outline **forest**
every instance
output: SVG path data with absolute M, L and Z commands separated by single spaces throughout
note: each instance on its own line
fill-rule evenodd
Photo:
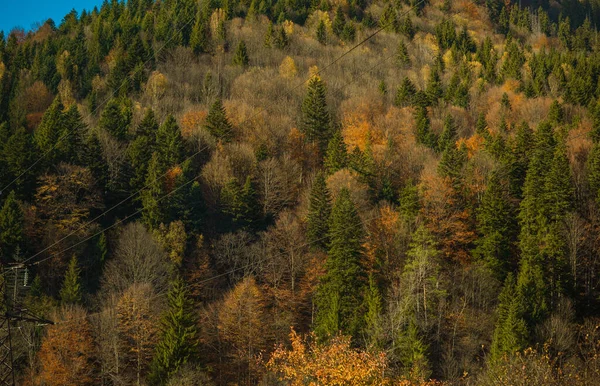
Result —
M 106 0 L 97 9 L 67 14 L 59 23 L 49 19 L 29 31 L 18 28 L 0 36 L 0 232 L 1 296 L 0 361 L 11 359 L 14 375 L 0 365 L 0 379 L 8 385 L 46 386 L 111 385 L 265 385 L 420 385 L 598 385 L 600 367 L 600 0 Z

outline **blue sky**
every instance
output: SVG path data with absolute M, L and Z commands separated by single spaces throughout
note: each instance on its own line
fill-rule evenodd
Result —
M 0 29 L 8 33 L 14 26 L 19 26 L 29 30 L 34 22 L 42 22 L 51 17 L 58 26 L 65 15 L 73 8 L 80 12 L 84 9 L 88 10 L 92 10 L 94 6 L 100 6 L 103 0 L 0 0 L 1 5 L 0 16 Z

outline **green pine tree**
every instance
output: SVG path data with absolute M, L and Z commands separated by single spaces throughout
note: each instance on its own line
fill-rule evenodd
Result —
M 23 235 L 24 217 L 22 210 L 16 198 L 15 192 L 11 191 L 6 198 L 0 212 L 0 256 L 2 264 L 5 264 L 10 261 L 15 253 L 23 244 L 24 239 Z
M 402 68 L 408 67 L 410 64 L 410 57 L 405 43 L 404 40 L 400 40 L 398 47 L 396 58 L 398 65 Z
M 329 173 L 332 174 L 346 167 L 348 163 L 348 157 L 347 148 L 343 138 L 340 130 L 336 130 L 333 136 L 330 140 L 328 146 L 324 164 Z
M 233 64 L 239 66 L 244 67 L 248 66 L 249 62 L 249 59 L 246 46 L 244 40 L 240 40 L 233 58 Z
M 514 208 L 511 203 L 508 186 L 500 177 L 500 172 L 493 172 L 489 180 L 486 190 L 483 195 L 480 206 L 477 210 L 477 231 L 481 236 L 476 242 L 476 248 L 474 252 L 474 256 L 485 264 L 496 277 L 503 280 L 510 267 L 510 259 L 512 250 L 511 246 L 514 242 L 516 235 L 514 231 L 516 229 Z
M 307 219 L 307 240 L 313 248 L 321 249 L 325 250 L 328 244 L 329 224 L 329 220 L 331 212 L 331 198 L 326 183 L 325 174 L 321 172 L 316 175 L 310 194 L 309 209 Z
M 164 167 L 170 167 L 176 165 L 182 160 L 184 153 L 184 147 L 183 140 L 180 129 L 173 115 L 169 115 L 156 132 L 156 152 L 158 153 L 159 159 L 163 166 Z
M 522 305 L 523 301 L 522 294 L 517 293 L 515 280 L 511 272 L 509 273 L 504 283 L 504 286 L 498 298 L 499 304 L 496 311 L 497 317 L 496 326 L 493 335 L 490 353 L 492 361 L 496 361 L 500 359 L 506 354 L 511 355 L 520 350 L 526 348 L 528 334 L 527 327 L 523 318 L 523 312 Z
M 225 109 L 220 98 L 217 98 L 210 108 L 208 115 L 206 119 L 206 127 L 209 132 L 214 136 L 219 139 L 226 141 L 226 142 L 232 139 L 233 134 L 233 130 L 231 125 L 226 115 Z
M 77 304 L 81 303 L 82 299 L 81 276 L 81 271 L 78 265 L 77 257 L 73 255 L 69 263 L 60 292 L 61 301 L 63 305 L 73 304 Z
M 456 146 L 456 141 L 458 137 L 457 131 L 457 127 L 453 118 L 449 113 L 445 118 L 444 123 L 443 130 L 439 138 L 438 143 L 438 147 L 439 151 L 443 151 L 449 146 Z
M 44 161 L 51 165 L 66 161 L 67 155 L 60 151 L 68 144 L 68 138 L 65 138 L 65 118 L 63 112 L 64 107 L 61 102 L 60 97 L 56 97 L 52 103 L 45 112 L 39 125 L 35 132 L 34 137 L 35 144 L 39 151 L 47 155 Z
M 425 91 L 431 103 L 435 105 L 443 96 L 444 92 L 443 93 L 442 82 L 439 74 L 437 70 L 433 70 L 430 75 Z
M 128 131 L 128 129 L 132 119 L 132 112 L 129 106 L 129 103 L 113 97 L 106 105 L 101 115 L 99 122 L 99 126 L 111 134 L 116 138 L 120 140 L 126 139 Z
M 327 271 L 322 279 L 317 291 L 316 301 L 315 332 L 319 338 L 324 339 L 340 332 L 357 338 L 364 327 L 364 309 L 363 296 L 366 286 L 366 275 L 361 262 L 362 258 L 362 249 L 363 229 L 360 217 L 350 197 L 350 192 L 344 188 L 340 192 L 331 212 L 329 235 L 330 241 L 327 260 L 325 266 Z
M 195 23 L 192 29 L 190 39 L 190 46 L 195 54 L 197 55 L 209 52 L 210 38 L 210 32 L 209 23 L 202 13 L 202 10 L 199 10 L 197 14 Z
M 324 83 L 318 75 L 314 75 L 309 81 L 307 92 L 302 104 L 302 116 L 300 128 L 306 136 L 307 140 L 315 142 L 319 145 L 320 151 L 324 154 L 331 135 L 331 121 L 326 98 L 326 88 Z
M 385 341 L 385 336 L 383 314 L 383 298 L 378 285 L 371 274 L 369 277 L 369 285 L 365 297 L 365 328 L 367 347 L 375 349 L 379 349 L 383 348 Z
M 344 14 L 341 6 L 338 6 L 336 10 L 335 16 L 332 25 L 332 30 L 334 34 L 338 37 L 340 37 L 344 30 L 344 29 L 346 22 Z
M 401 85 L 398 89 L 394 102 L 397 106 L 404 107 L 413 104 L 417 90 L 415 86 L 407 76 L 402 81 Z
M 327 33 L 326 24 L 325 26 L 324 20 L 321 20 L 317 27 L 316 34 L 316 38 L 319 43 L 323 45 L 327 44 Z
M 167 297 L 168 309 L 161 319 L 161 338 L 156 346 L 149 376 L 150 384 L 165 385 L 170 377 L 174 374 L 184 365 L 190 361 L 194 360 L 197 348 L 197 326 L 193 304 L 187 293 L 185 283 L 181 278 L 176 278 L 172 284 Z
M 163 178 L 165 171 L 164 165 L 161 164 L 159 154 L 156 152 L 153 153 L 148 166 L 148 171 L 145 183 L 146 187 L 140 194 L 142 206 L 142 217 L 145 223 L 150 227 L 154 229 L 166 221 L 167 205 L 164 199 L 159 201 L 166 193 Z

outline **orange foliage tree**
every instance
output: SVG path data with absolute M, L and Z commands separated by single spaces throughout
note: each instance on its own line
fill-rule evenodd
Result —
M 300 336 L 292 329 L 290 336 L 291 344 L 291 351 L 281 345 L 275 350 L 266 364 L 266 368 L 276 374 L 281 381 L 287 381 L 289 385 L 296 386 L 308 385 L 312 386 L 323 385 L 390 385 L 392 380 L 385 376 L 387 365 L 385 353 L 372 353 L 351 348 L 350 337 L 344 336 L 335 337 L 326 344 L 317 344 L 314 334 L 304 338 Z
M 34 375 L 31 383 L 35 385 L 54 386 L 78 386 L 94 384 L 94 368 L 92 364 L 94 347 L 89 323 L 86 318 L 85 311 L 77 306 L 69 309 L 65 309 L 57 324 L 47 327 L 47 333 L 42 342 L 38 356 L 39 369 Z

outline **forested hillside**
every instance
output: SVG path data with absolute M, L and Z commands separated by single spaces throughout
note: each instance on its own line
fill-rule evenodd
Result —
M 60 23 L 49 20 L 30 32 L 17 29 L 0 38 L 0 260 L 4 270 L 3 309 L 49 319 L 55 324 L 11 321 L 12 352 L 18 385 L 597 385 L 600 375 L 600 0 L 483 1 L 251 0 L 113 0 L 90 12 L 68 13 Z

